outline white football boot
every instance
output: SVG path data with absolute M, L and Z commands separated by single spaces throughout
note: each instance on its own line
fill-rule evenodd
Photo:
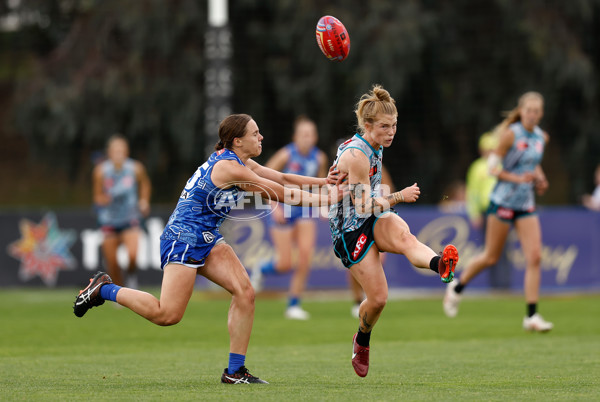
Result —
M 455 288 L 459 282 L 457 279 L 447 284 L 445 295 L 443 301 L 443 308 L 446 316 L 453 318 L 458 314 L 458 309 L 461 299 L 461 295 L 455 292 Z
M 285 318 L 295 320 L 307 320 L 310 318 L 310 314 L 298 305 L 295 306 L 292 306 L 287 308 L 285 312 Z
M 351 313 L 352 317 L 356 318 L 360 318 L 359 317 L 360 304 L 355 304 L 351 309 Z
M 530 317 L 524 317 L 523 322 L 523 329 L 528 331 L 547 332 L 553 329 L 553 323 L 544 320 L 540 314 L 537 313 Z

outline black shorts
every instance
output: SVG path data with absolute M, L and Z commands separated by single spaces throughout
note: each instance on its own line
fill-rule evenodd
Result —
M 334 244 L 334 253 L 342 262 L 345 267 L 349 268 L 353 265 L 361 261 L 374 243 L 374 236 L 373 227 L 378 218 L 377 216 L 373 215 L 365 221 L 361 227 L 351 232 L 343 233 L 342 237 Z
M 492 202 L 490 202 L 487 212 L 487 215 L 494 215 L 500 220 L 507 223 L 512 223 L 521 218 L 536 214 L 535 208 L 531 208 L 530 210 L 516 210 L 500 206 Z

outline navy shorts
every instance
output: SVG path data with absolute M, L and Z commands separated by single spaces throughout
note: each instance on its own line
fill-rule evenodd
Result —
M 494 215 L 500 220 L 507 223 L 512 223 L 521 218 L 536 214 L 535 208 L 531 208 L 530 210 L 516 210 L 500 206 L 492 202 L 490 202 L 487 212 L 488 215 Z
M 373 229 L 376 222 L 383 214 L 377 216 L 373 215 L 366 219 L 361 227 L 353 231 L 343 233 L 342 237 L 334 243 L 334 253 L 341 260 L 343 265 L 348 268 L 361 261 L 374 243 L 374 234 Z M 395 212 L 394 210 L 383 212 L 386 213 Z
M 199 268 L 203 266 L 213 247 L 225 241 L 220 234 L 209 243 L 201 243 L 194 246 L 180 240 L 174 239 L 161 239 L 160 243 L 161 263 L 162 270 L 167 264 L 172 263 L 181 264 L 193 268 Z

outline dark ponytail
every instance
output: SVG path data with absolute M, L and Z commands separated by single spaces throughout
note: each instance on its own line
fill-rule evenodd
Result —
M 219 140 L 215 146 L 216 151 L 226 148 L 231 149 L 235 138 L 243 137 L 246 133 L 246 127 L 248 123 L 253 118 L 249 115 L 245 114 L 234 114 L 229 116 L 228 116 L 220 123 L 219 130 Z

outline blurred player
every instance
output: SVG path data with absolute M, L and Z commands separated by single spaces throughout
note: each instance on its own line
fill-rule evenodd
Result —
M 347 173 L 350 192 L 337 204 L 331 206 L 329 215 L 330 225 L 335 254 L 350 271 L 365 292 L 366 298 L 361 304 L 359 312 L 359 328 L 353 339 L 352 365 L 358 376 L 367 376 L 369 365 L 369 348 L 371 332 L 387 302 L 388 291 L 387 282 L 380 258 L 380 252 L 403 253 L 415 267 L 432 270 L 439 273 L 443 282 L 452 281 L 458 257 L 457 249 L 451 245 L 446 246 L 441 257 L 411 234 L 408 225 L 390 207 L 401 202 L 414 202 L 419 198 L 420 190 L 416 183 L 400 191 L 384 196 L 379 195 L 383 149 L 391 145 L 396 132 L 397 114 L 395 103 L 388 92 L 377 84 L 370 92 L 362 96 L 355 111 L 360 132 L 339 146 L 334 164 L 342 173 Z
M 587 194 L 583 196 L 582 201 L 584 206 L 589 209 L 595 211 L 600 211 L 600 163 L 595 170 L 594 180 L 596 186 L 594 191 L 591 195 Z
M 174 325 L 182 319 L 194 288 L 196 275 L 201 275 L 225 289 L 233 296 L 227 319 L 230 338 L 229 364 L 221 376 L 221 382 L 230 384 L 267 383 L 248 372 L 245 366 L 245 359 L 253 323 L 255 294 L 246 271 L 231 247 L 225 242 L 219 231 L 220 226 L 230 211 L 244 195 L 244 191 L 255 192 L 268 199 L 276 199 L 307 205 L 337 202 L 341 197 L 332 193 L 328 195 L 307 193 L 296 188 L 284 189 L 283 185 L 308 185 L 325 186 L 328 180 L 281 173 L 262 166 L 250 159 L 261 154 L 262 136 L 255 121 L 249 115 L 239 114 L 226 117 L 221 123 L 219 129 L 219 141 L 215 147 L 215 151 L 204 164 L 200 166 L 188 181 L 179 198 L 177 205 L 166 226 L 161 237 L 161 265 L 164 271 L 160 299 L 148 293 L 115 285 L 107 274 L 98 272 L 76 298 L 74 305 L 75 316 L 82 317 L 90 308 L 103 304 L 105 300 L 117 302 L 157 325 L 165 326 Z
M 292 275 L 289 290 L 288 304 L 284 316 L 289 319 L 304 320 L 309 319 L 310 314 L 301 307 L 301 297 L 306 285 L 309 273 L 316 240 L 316 224 L 311 212 L 320 210 L 297 206 L 291 206 L 273 203 L 273 212 L 269 217 L 270 234 L 276 255 L 275 259 L 258 264 L 253 271 L 251 280 L 256 291 L 260 291 L 264 275 L 282 274 L 288 272 L 292 267 L 292 249 L 295 244 L 298 251 L 297 266 Z M 317 127 L 313 121 L 304 116 L 300 116 L 294 123 L 293 142 L 276 152 L 269 160 L 265 166 L 281 172 L 314 177 L 323 177 L 327 175 L 327 159 L 326 154 L 316 147 L 318 139 Z
M 443 304 L 446 315 L 452 317 L 457 316 L 460 299 L 460 295 L 469 282 L 484 269 L 498 261 L 511 226 L 515 226 L 526 261 L 526 270 L 524 284 L 527 314 L 523 321 L 523 329 L 544 332 L 553 329 L 553 324 L 544 320 L 537 310 L 541 277 L 540 267 L 542 243 L 540 225 L 535 206 L 535 192 L 542 195 L 549 185 L 540 164 L 544 149 L 549 137 L 538 125 L 543 115 L 543 96 L 535 92 L 527 92 L 520 97 L 517 105 L 497 128 L 500 134 L 499 144 L 496 150 L 488 158 L 489 172 L 498 178 L 498 182 L 491 194 L 488 212 L 484 252 L 472 258 L 458 279 L 448 286 Z
M 488 168 L 488 157 L 496 148 L 498 144 L 497 136 L 492 132 L 486 132 L 480 137 L 478 146 L 480 157 L 471 163 L 467 172 L 466 181 L 466 207 L 469 220 L 472 226 L 477 229 L 483 228 L 485 221 L 485 217 L 489 204 L 490 194 L 497 181 L 496 176 L 490 174 Z
M 97 211 L 98 219 L 103 235 L 102 251 L 106 262 L 108 271 L 115 284 L 123 285 L 121 270 L 117 260 L 117 249 L 123 243 L 128 251 L 127 286 L 137 288 L 136 270 L 137 266 L 137 254 L 141 219 L 149 214 L 150 206 L 151 184 L 145 169 L 141 162 L 129 158 L 129 147 L 125 138 L 119 135 L 114 135 L 107 141 L 107 159 L 96 166 L 93 172 L 93 198 Z
M 466 210 L 469 221 L 473 229 L 477 232 L 482 240 L 485 234 L 486 221 L 486 217 L 489 204 L 490 195 L 497 182 L 497 178 L 489 173 L 488 164 L 488 156 L 498 147 L 498 139 L 499 135 L 494 130 L 481 135 L 478 145 L 480 157 L 471 163 L 468 169 L 466 177 Z M 490 286 L 497 288 L 506 288 L 510 287 L 510 266 L 505 247 L 504 247 L 498 262 L 490 266 L 489 271 Z

